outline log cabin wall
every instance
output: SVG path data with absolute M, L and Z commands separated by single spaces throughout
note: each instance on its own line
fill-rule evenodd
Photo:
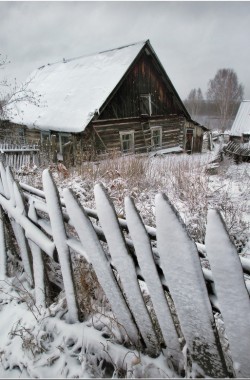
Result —
M 184 117 L 172 116 L 168 118 L 153 119 L 147 120 L 139 119 L 131 121 L 122 120 L 118 120 L 102 122 L 95 122 L 92 126 L 95 136 L 95 145 L 97 149 L 97 153 L 105 150 L 108 151 L 120 151 L 121 147 L 120 132 L 125 132 L 134 131 L 134 153 L 144 153 L 152 150 L 151 135 L 151 127 L 161 127 L 162 131 L 162 143 L 160 149 L 168 148 L 180 145 L 183 148 L 184 132 L 184 125 L 185 121 Z
M 152 144 L 151 127 L 162 127 L 162 144 L 156 149 L 161 149 L 179 146 L 184 147 L 184 127 L 185 119 L 183 110 L 171 87 L 164 78 L 160 68 L 153 61 L 153 57 L 144 51 L 132 67 L 127 75 L 124 81 L 117 90 L 115 94 L 107 104 L 96 119 L 89 127 L 93 129 L 97 150 L 110 150 L 121 151 L 120 132 L 134 131 L 134 153 L 142 153 L 152 150 Z M 142 103 L 144 95 L 150 94 L 150 109 L 147 110 Z
M 23 125 L 17 124 L 12 123 L 8 121 L 0 121 L 0 139 L 1 143 L 14 144 L 38 144 L 40 141 L 40 131 L 35 129 L 30 129 Z

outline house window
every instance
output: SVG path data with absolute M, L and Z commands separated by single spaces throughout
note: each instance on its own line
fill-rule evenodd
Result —
M 151 116 L 152 114 L 152 109 L 151 94 L 141 94 L 140 97 L 140 113 L 143 115 L 147 115 Z
M 22 144 L 26 143 L 25 142 L 25 132 L 24 128 L 19 128 L 18 130 L 18 134 L 19 142 Z
M 134 131 L 131 131 L 127 132 L 120 132 L 121 148 L 122 152 L 125 153 L 133 153 L 134 151 Z
M 153 148 L 161 148 L 162 146 L 162 127 L 158 126 L 154 126 L 156 127 L 151 127 L 151 144 Z
M 41 142 L 44 144 L 49 142 L 50 140 L 50 135 L 51 135 L 49 131 L 44 131 L 42 132 L 41 133 Z
M 62 155 L 63 153 L 63 151 L 65 147 L 71 143 L 71 134 L 67 133 L 60 133 L 59 136 L 59 150 Z

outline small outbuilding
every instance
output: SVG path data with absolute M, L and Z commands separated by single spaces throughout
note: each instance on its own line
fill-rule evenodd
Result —
M 232 141 L 242 143 L 246 143 L 250 141 L 250 100 L 243 100 L 240 105 L 233 124 L 230 133 L 229 132 L 230 137 L 230 141 Z

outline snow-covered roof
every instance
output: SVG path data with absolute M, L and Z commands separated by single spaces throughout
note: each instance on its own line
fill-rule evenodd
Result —
M 87 56 L 83 56 L 46 65 L 34 71 L 27 80 L 28 85 L 26 90 L 32 91 L 37 95 L 41 95 L 41 103 L 40 107 L 25 101 L 17 102 L 9 109 L 10 119 L 14 123 L 26 125 L 30 128 L 37 128 L 43 130 L 51 130 L 65 132 L 72 132 L 76 133 L 84 130 L 94 115 L 103 104 L 123 77 L 139 53 L 146 42 L 144 41 L 115 49 L 110 50 Z
M 241 103 L 235 119 L 230 132 L 230 135 L 237 136 L 242 136 L 242 134 L 250 134 L 250 100 L 245 100 L 241 102 Z

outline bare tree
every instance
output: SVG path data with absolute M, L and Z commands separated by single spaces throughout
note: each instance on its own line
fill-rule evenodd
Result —
M 220 117 L 221 131 L 224 132 L 228 121 L 232 116 L 238 104 L 243 98 L 244 89 L 242 84 L 239 84 L 237 75 L 233 69 L 228 69 L 224 68 L 218 70 L 214 78 L 209 81 L 208 85 L 207 98 L 215 103 L 217 108 L 219 112 Z
M 29 88 L 30 83 L 32 82 L 33 78 L 30 79 L 23 83 L 18 86 L 16 79 L 12 82 L 6 79 L 0 79 L 0 122 L 7 119 L 11 116 L 11 106 L 20 102 L 26 102 L 31 103 L 37 106 L 41 106 L 41 95 L 37 94 Z M 0 53 L 0 70 L 3 70 L 6 66 L 9 62 L 6 56 L 4 58 Z
M 202 92 L 200 88 L 196 89 L 192 89 L 189 94 L 187 98 L 184 103 L 185 103 L 186 106 L 192 117 L 198 115 L 203 101 L 203 97 Z

